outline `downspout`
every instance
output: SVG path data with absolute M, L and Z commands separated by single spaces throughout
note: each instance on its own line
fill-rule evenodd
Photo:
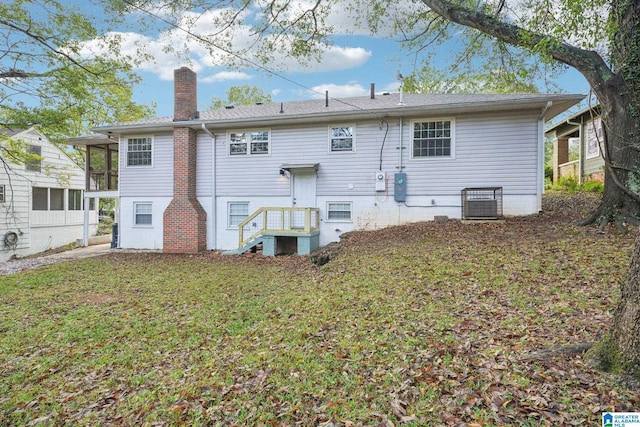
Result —
M 398 148 L 399 152 L 399 163 L 398 172 L 402 172 L 403 167 L 404 169 L 403 162 L 403 147 L 404 149 L 403 142 L 403 117 L 401 116 L 399 120 L 399 144 Z
M 212 242 L 213 246 L 212 249 L 217 249 L 217 206 L 216 183 L 216 173 L 217 169 L 216 162 L 216 154 L 215 135 L 206 127 L 204 122 L 201 125 L 202 130 L 211 138 L 212 144 L 212 211 Z
M 540 194 L 540 197 L 537 202 L 538 204 L 537 208 L 539 212 L 542 211 L 541 197 L 545 190 L 544 179 L 544 119 L 545 116 L 553 104 L 552 100 L 547 102 L 546 106 L 543 108 L 538 120 L 538 153 L 539 159 L 538 166 L 538 194 Z

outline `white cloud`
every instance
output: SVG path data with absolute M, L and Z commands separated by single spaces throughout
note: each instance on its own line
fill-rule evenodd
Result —
M 369 94 L 369 89 L 364 87 L 360 84 L 355 82 L 342 85 L 333 84 L 331 83 L 314 86 L 310 89 L 314 92 L 310 92 L 312 97 L 320 99 L 325 97 L 325 93 L 327 90 L 330 98 L 342 98 L 358 96 L 363 96 Z
M 366 63 L 372 56 L 372 52 L 363 48 L 355 47 L 326 46 L 318 62 L 301 63 L 296 58 L 275 53 L 272 60 L 266 65 L 272 69 L 291 71 L 310 72 L 323 72 L 343 70 L 360 67 Z
M 230 71 L 223 71 L 210 75 L 199 78 L 199 81 L 203 83 L 214 83 L 227 81 L 240 80 L 250 80 L 254 77 L 244 72 Z
M 106 41 L 97 39 L 83 43 L 82 56 L 109 56 L 108 44 L 117 45 L 121 54 L 135 59 L 133 68 L 154 73 L 162 80 L 173 80 L 173 70 L 183 65 L 187 65 L 198 73 L 211 71 L 217 67 L 234 68 L 254 68 L 265 67 L 275 72 L 310 72 L 344 70 L 363 66 L 370 58 L 373 53 L 361 47 L 337 46 L 320 46 L 321 50 L 318 61 L 300 61 L 289 55 L 285 44 L 284 48 L 272 50 L 269 60 L 265 62 L 257 53 L 261 47 L 274 40 L 269 37 L 261 37 L 255 34 L 252 28 L 239 22 L 229 27 L 229 15 L 238 12 L 230 9 L 220 9 L 203 13 L 184 12 L 177 18 L 182 29 L 172 28 L 150 36 L 132 32 L 110 33 L 105 37 Z M 213 81 L 218 77 L 228 79 L 234 76 L 217 73 L 209 77 Z M 241 17 L 245 18 L 250 17 L 250 11 L 244 11 Z M 248 77 L 240 73 L 234 77 L 244 80 Z

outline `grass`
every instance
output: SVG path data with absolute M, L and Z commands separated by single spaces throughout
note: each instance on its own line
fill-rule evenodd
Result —
M 594 341 L 606 328 L 634 239 L 571 225 L 572 217 L 554 208 L 540 216 L 510 219 L 503 224 L 422 223 L 372 232 L 353 233 L 344 239 L 338 256 L 322 267 L 313 266 L 307 257 L 223 257 L 212 252 L 193 256 L 116 253 L 96 258 L 52 265 L 0 278 L 0 425 L 392 425 L 555 425 L 573 422 L 598 424 L 601 411 L 635 411 L 640 405 L 637 393 L 618 384 L 614 378 L 594 371 L 578 356 L 530 360 L 525 355 L 544 348 Z

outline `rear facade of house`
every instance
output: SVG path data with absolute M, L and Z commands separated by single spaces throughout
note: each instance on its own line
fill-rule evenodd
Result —
M 358 229 L 374 229 L 411 222 L 431 220 L 436 216 L 462 218 L 465 188 L 499 189 L 502 215 L 525 215 L 539 212 L 543 187 L 543 133 L 545 120 L 577 102 L 581 97 L 574 95 L 453 95 L 375 94 L 372 86 L 371 96 L 339 100 L 331 99 L 230 107 L 204 113 L 196 111 L 196 75 L 185 67 L 175 71 L 175 117 L 103 127 L 95 130 L 119 141 L 119 248 L 162 249 L 167 252 L 195 252 L 206 249 L 227 250 L 239 247 L 239 225 L 245 227 L 245 234 L 264 228 L 263 217 L 250 215 L 265 208 L 305 210 L 307 225 L 311 220 L 317 246 L 337 241 L 342 233 Z M 295 219 L 285 220 L 281 211 L 282 228 L 295 229 Z M 300 218 L 300 229 L 304 228 L 305 217 Z

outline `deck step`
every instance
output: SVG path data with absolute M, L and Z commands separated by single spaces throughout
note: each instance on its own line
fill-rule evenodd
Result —
M 239 255 L 244 253 L 250 250 L 263 242 L 263 238 L 262 236 L 258 236 L 239 248 L 225 251 L 222 252 L 223 255 Z

